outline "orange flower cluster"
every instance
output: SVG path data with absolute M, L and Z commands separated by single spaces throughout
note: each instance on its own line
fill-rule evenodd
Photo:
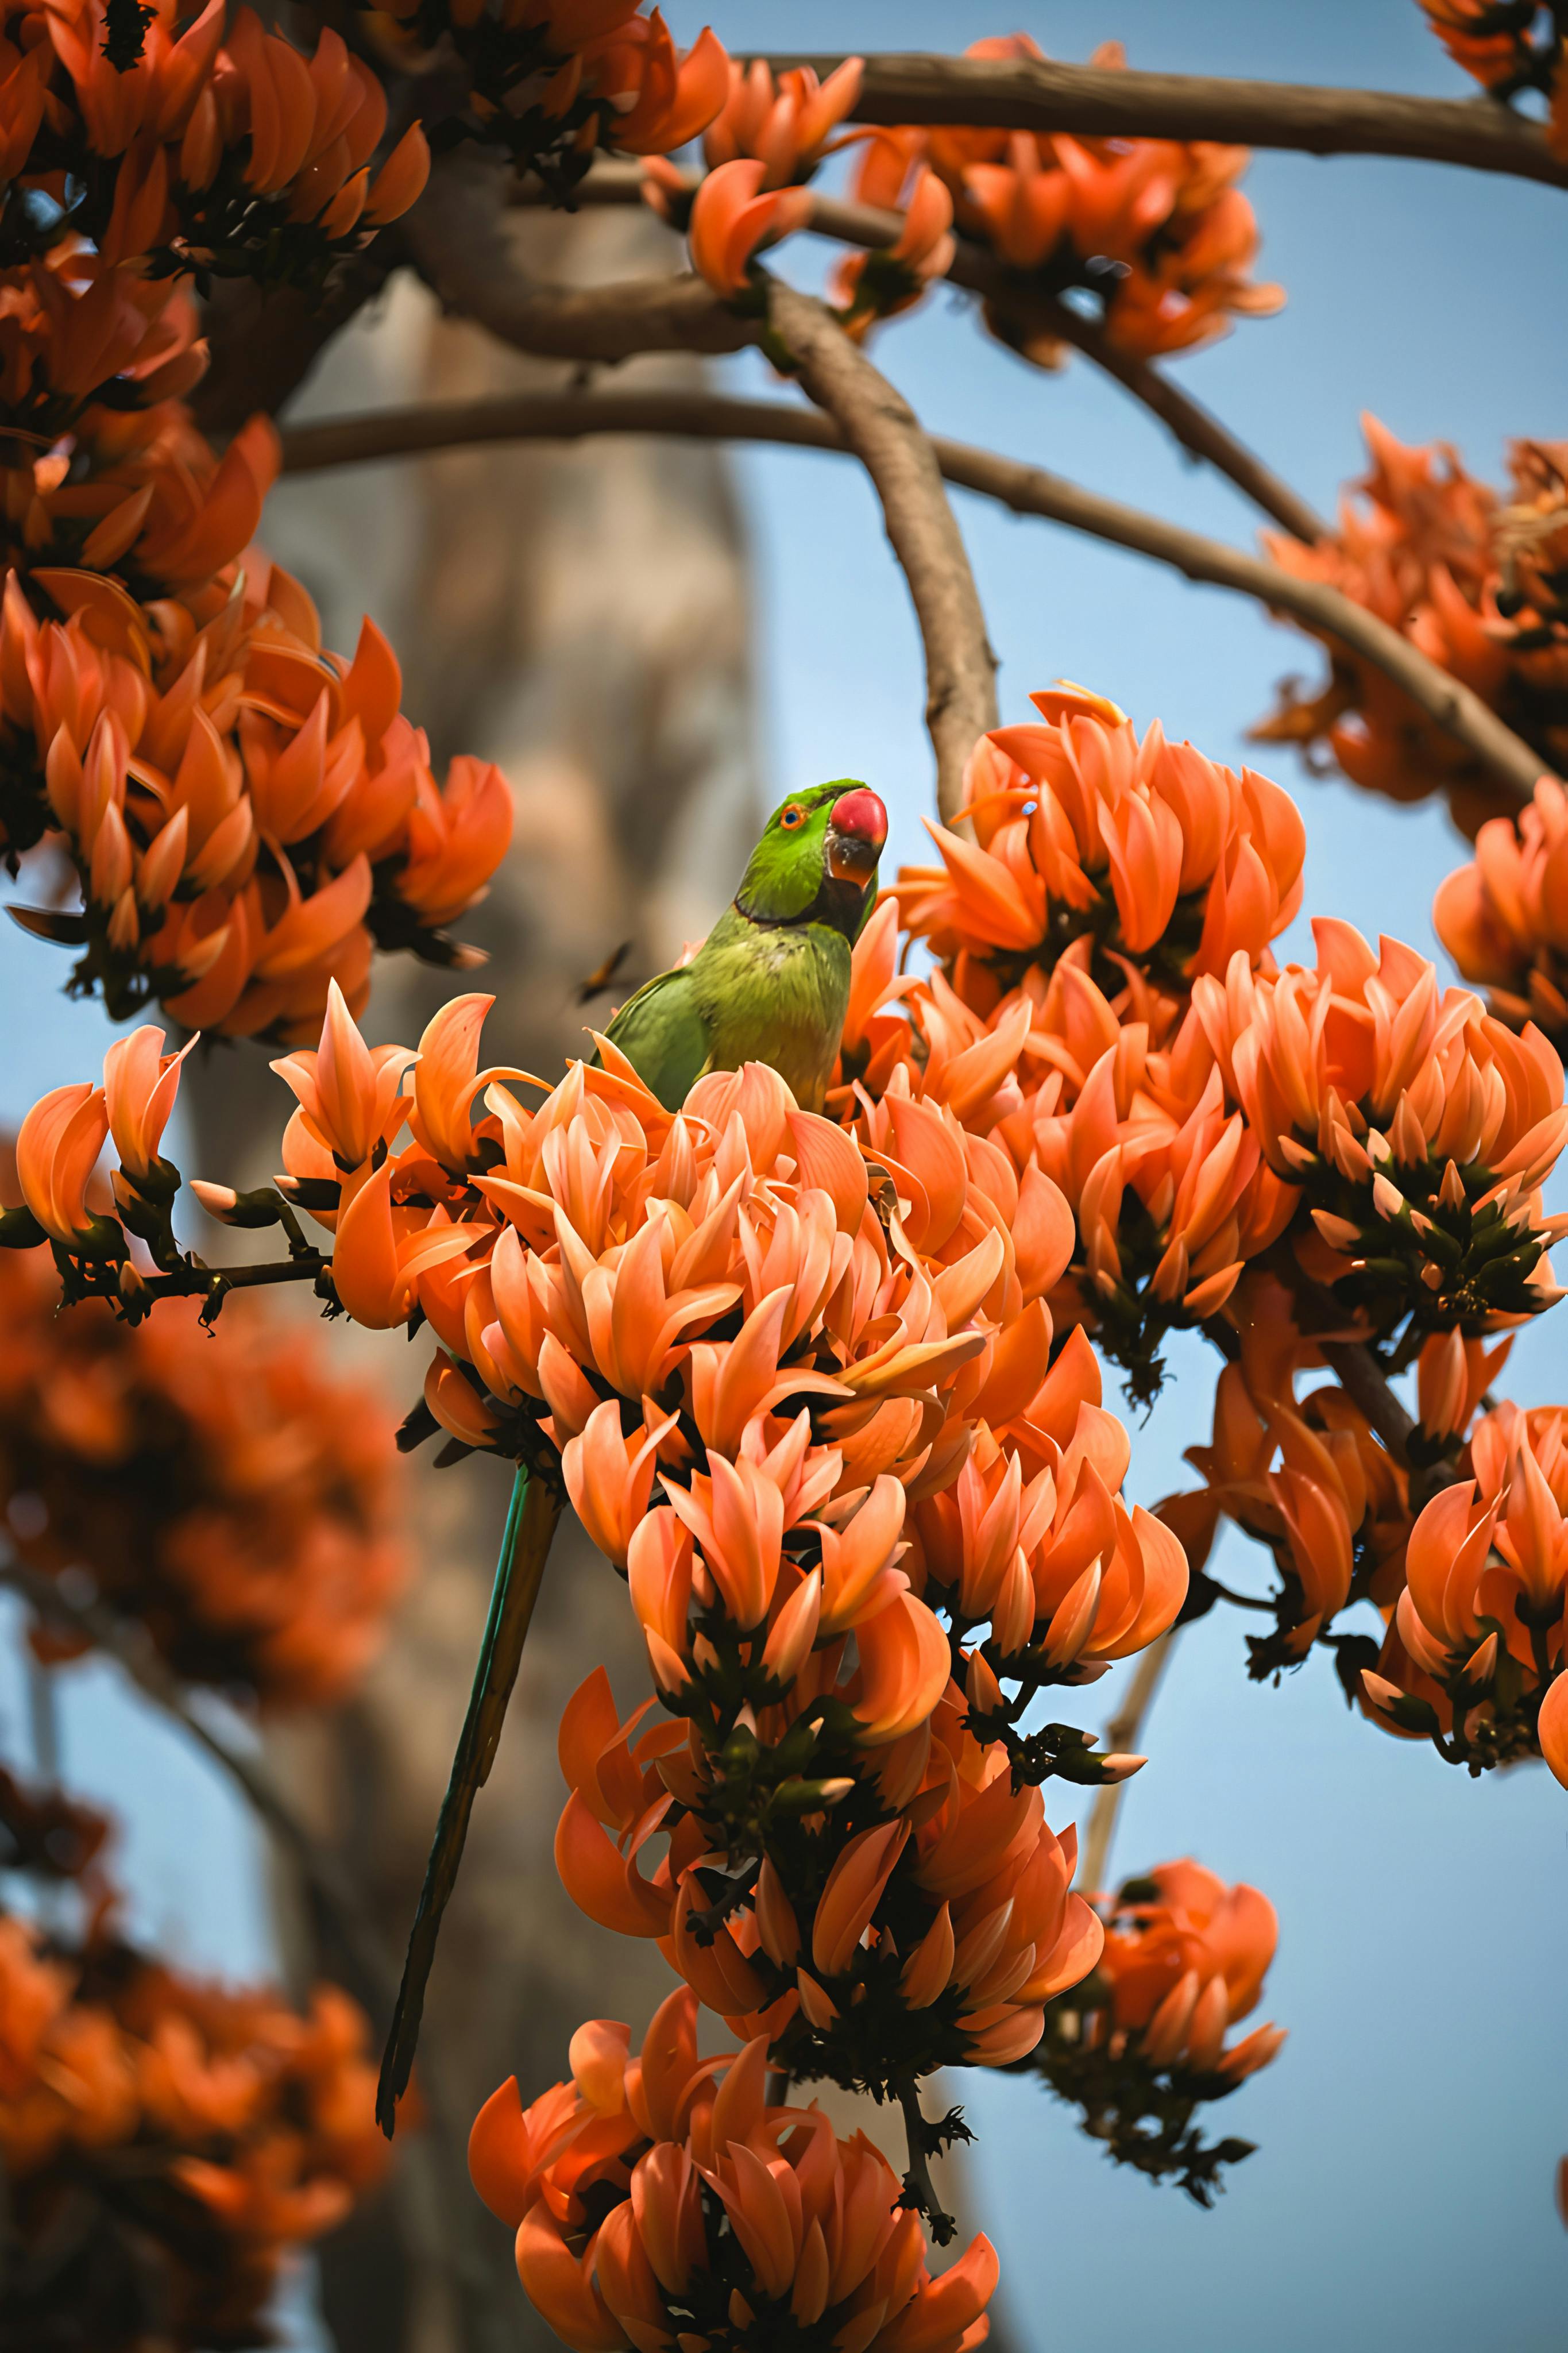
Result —
M 1568 156 L 1568 77 L 1563 69 L 1563 45 L 1568 9 L 1555 0 L 1420 0 L 1428 22 L 1452 58 L 1494 98 L 1506 100 L 1529 89 L 1542 92 L 1552 101 L 1547 129 L 1549 145 L 1559 157 Z
M 1445 1756 L 1475 1773 L 1521 1756 L 1546 1754 L 1560 1779 L 1568 1779 L 1568 1709 L 1564 1618 L 1568 1569 L 1568 1409 L 1552 1407 L 1525 1410 L 1506 1402 L 1483 1415 L 1470 1432 L 1458 1482 L 1441 1489 L 1416 1518 L 1406 1551 L 1406 1587 L 1397 1599 L 1377 1671 L 1363 1676 L 1367 1712 L 1391 1730 L 1432 1737 Z
M 1408 1475 L 1389 1455 L 1345 1390 L 1331 1382 L 1297 1396 L 1298 1377 L 1324 1364 L 1321 1349 L 1296 1329 L 1292 1296 L 1274 1276 L 1249 1269 L 1224 1311 L 1237 1335 L 1237 1353 L 1218 1376 L 1211 1444 L 1187 1449 L 1186 1459 L 1205 1477 L 1205 1488 L 1167 1499 L 1159 1508 L 1188 1550 L 1198 1594 L 1212 1602 L 1221 1591 L 1202 1575 L 1223 1514 L 1273 1554 L 1280 1582 L 1268 1601 L 1277 1621 L 1272 1634 L 1248 1637 L 1249 1672 L 1262 1681 L 1303 1660 L 1314 1641 L 1325 1641 L 1353 1690 L 1364 1658 L 1365 1638 L 1336 1634 L 1333 1621 L 1355 1602 L 1368 1599 L 1388 1615 L 1404 1586 L 1405 1549 L 1411 1525 Z M 1478 1398 L 1510 1346 L 1506 1339 L 1493 1351 L 1453 1333 L 1428 1340 L 1423 1357 L 1423 1395 L 1429 1391 L 1428 1371 L 1457 1353 L 1465 1387 Z M 1452 1433 L 1433 1429 L 1434 1453 Z
M 919 2215 L 900 2206 L 898 2180 L 882 2154 L 861 2134 L 839 2140 L 823 2112 L 770 2100 L 766 2036 L 713 2060 L 698 2058 L 696 1997 L 681 1988 L 660 2006 L 634 2059 L 626 2026 L 596 2020 L 579 2029 L 571 2044 L 572 2076 L 523 2109 L 512 2078 L 481 2109 L 469 2139 L 469 2168 L 485 2203 L 515 2232 L 518 2270 L 532 2303 L 561 2340 L 581 2353 L 701 2344 L 716 2352 L 784 2341 L 803 2353 L 964 2353 L 984 2341 L 998 2264 L 983 2236 L 937 2281 L 929 2276 Z
M 314 1032 L 334 980 L 356 1005 L 366 998 L 374 946 L 409 947 L 434 963 L 468 961 L 441 928 L 481 895 L 510 838 L 510 792 L 494 765 L 459 755 L 438 786 L 425 737 L 400 711 L 401 674 L 389 645 L 368 620 L 352 663 L 322 651 L 314 606 L 294 580 L 265 561 L 219 571 L 196 594 L 140 605 L 117 582 L 85 570 L 50 571 L 34 582 L 68 617 L 38 619 L 15 572 L 0 616 L 0 757 L 6 773 L 5 810 L 21 802 L 34 839 L 46 828 L 73 860 L 85 901 L 80 913 L 34 910 L 24 919 L 45 936 L 82 949 L 73 985 L 98 989 L 116 1018 L 156 997 L 186 1027 L 284 1039 Z M 201 565 L 253 523 L 275 462 L 270 427 L 257 425 L 234 445 L 211 485 L 198 531 Z
M 906 133 L 893 131 L 866 133 L 850 190 L 857 203 L 903 214 L 902 230 L 890 248 L 845 256 L 836 266 L 830 289 L 847 332 L 862 341 L 874 322 L 913 308 L 932 283 L 947 275 L 956 251 L 953 195 Z
M 331 1233 L 329 1281 L 341 1306 L 374 1329 L 422 1318 L 439 1344 L 425 1386 L 425 1422 L 564 1484 L 592 1536 L 625 1572 L 668 1723 L 622 1722 L 602 1673 L 568 1707 L 561 1755 L 571 1794 L 556 1841 L 562 1877 L 585 1912 L 616 1932 L 655 1938 L 697 1995 L 793 2072 L 907 2094 L 939 2063 L 1008 2064 L 1038 2039 L 1045 2003 L 1093 1965 L 1100 1925 L 1070 1887 L 1074 1846 L 1047 1827 L 1038 1784 L 1052 1772 L 1091 1784 L 1134 1769 L 1061 1725 L 1025 1736 L 1016 1722 L 1037 1690 L 1089 1680 L 1170 1626 L 1187 1587 L 1180 1544 L 1118 1493 L 1129 1451 L 1081 1334 L 1056 1356 L 1046 1300 L 1073 1246 L 1068 1204 L 1038 1168 L 1022 1177 L 989 1132 L 1016 1097 L 1016 1026 L 998 1042 L 894 973 L 896 912 L 889 905 L 857 946 L 849 1043 L 860 1073 L 834 1095 L 837 1119 L 805 1113 L 764 1065 L 702 1078 L 676 1114 L 665 1110 L 606 1040 L 531 1111 L 479 1059 L 487 997 L 460 997 L 435 1017 L 417 1050 L 366 1047 L 335 990 L 319 1047 L 275 1065 L 297 1097 L 272 1202 L 202 1188 L 207 1205 L 247 1223 L 281 1215 L 286 1195 Z M 132 1304 L 212 1279 L 177 1253 L 166 1219 L 179 1180 L 157 1153 L 179 1069 L 151 1042 L 107 1069 L 105 1089 L 63 1089 L 30 1113 L 18 1157 L 30 1213 L 88 1286 L 121 1290 L 128 1244 L 90 1225 L 84 1187 L 107 1128 L 120 1155 L 114 1201 L 138 1232 L 164 1221 Z
M 763 187 L 779 188 L 808 180 L 826 155 L 834 152 L 831 136 L 852 111 L 860 92 L 864 60 L 848 57 L 822 82 L 811 67 L 785 69 L 775 78 L 764 58 L 755 58 L 747 69 L 729 59 L 729 93 L 724 106 L 704 132 L 703 155 L 710 172 L 737 159 L 755 159 L 764 164 Z
M 271 427 L 257 418 L 217 457 L 182 405 L 206 363 L 183 278 L 249 271 L 308 283 L 418 195 L 428 160 L 416 127 L 370 178 L 387 114 L 380 82 L 328 29 L 309 61 L 243 8 L 226 37 L 219 0 L 181 34 L 172 0 L 151 11 L 135 58 L 106 56 L 104 0 L 36 5 L 0 11 L 5 228 L 0 249 L 0 851 L 14 875 L 21 856 L 45 843 L 82 908 L 26 911 L 31 929 L 83 951 L 72 985 L 99 991 L 117 1019 L 155 997 L 187 1025 L 286 1039 L 319 1025 L 331 976 L 363 1002 L 374 945 L 408 947 L 440 963 L 460 957 L 441 929 L 479 894 L 507 845 L 511 813 L 504 782 L 486 763 L 458 762 L 438 787 L 424 738 L 400 712 L 396 662 L 368 628 L 353 665 L 322 652 L 315 608 L 300 587 L 248 548 L 279 461 Z
M 1189 1616 L 1222 1599 L 1274 1610 L 1275 1632 L 1247 1641 L 1251 1674 L 1261 1680 L 1300 1662 L 1315 1640 L 1331 1649 L 1348 1696 L 1387 1730 L 1433 1739 L 1442 1755 L 1477 1773 L 1522 1756 L 1543 1754 L 1568 1781 L 1568 1675 L 1564 1674 L 1564 1609 L 1568 1596 L 1568 1409 L 1497 1405 L 1479 1415 L 1512 1346 L 1449 1331 L 1427 1336 L 1416 1359 L 1416 1423 L 1404 1448 L 1411 1471 L 1394 1461 L 1345 1390 L 1330 1383 L 1297 1398 L 1296 1377 L 1324 1363 L 1322 1347 L 1294 1326 L 1295 1301 L 1273 1278 L 1250 1271 L 1226 1308 L 1238 1349 L 1219 1377 L 1211 1445 L 1187 1451 L 1207 1484 L 1159 1506 L 1189 1551 L 1195 1584 Z M 1222 1514 L 1274 1553 L 1281 1585 L 1266 1604 L 1226 1591 L 1202 1574 Z M 1333 1631 L 1336 1619 L 1356 1602 L 1372 1602 L 1385 1622 L 1381 1648 L 1365 1635 Z M 1434 1476 L 1446 1481 L 1420 1509 Z
M 1490 1009 L 1515 1028 L 1535 1020 L 1553 1040 L 1568 1046 L 1568 793 L 1555 777 L 1543 775 L 1536 786 L 1531 804 L 1515 818 L 1500 816 L 1482 824 L 1476 836 L 1474 860 L 1447 878 L 1436 894 L 1433 925 L 1464 977 L 1486 987 Z
M 629 155 L 652 156 L 677 149 L 708 128 L 732 100 L 733 69 L 719 39 L 706 27 L 686 55 L 679 53 L 658 8 L 641 14 L 641 0 L 386 0 L 366 18 L 373 39 L 393 65 L 417 71 L 437 47 L 460 58 L 468 81 L 461 104 L 449 114 L 428 117 L 447 133 L 456 125 L 473 138 L 504 148 L 518 166 L 535 172 L 555 196 L 564 200 L 602 146 Z
M 185 1978 L 124 1947 L 100 1921 L 76 1949 L 47 1942 L 31 1922 L 0 1914 L 0 2150 L 8 2181 L 6 2326 L 18 2343 L 91 2345 L 97 2353 L 135 2353 L 154 2341 L 176 2353 L 261 2341 L 279 2275 L 294 2251 L 335 2227 L 384 2171 L 388 2153 L 374 2124 L 374 2073 L 365 2057 L 366 2021 L 337 1988 L 319 1986 L 304 2018 L 267 1991 L 238 1992 Z
M 1002 728 L 983 739 L 969 766 L 964 813 L 973 838 L 932 828 L 942 866 L 903 871 L 895 893 L 908 926 L 945 961 L 937 997 L 946 1015 L 991 1040 L 1015 1087 L 994 1128 L 1023 1176 L 1034 1166 L 1063 1191 L 1078 1220 L 1070 1313 L 1089 1321 L 1143 1394 L 1158 1384 L 1158 1340 L 1167 1326 L 1215 1314 L 1247 1260 L 1269 1245 L 1290 1219 L 1296 1198 L 1247 1126 L 1190 999 L 1197 976 L 1268 962 L 1268 946 L 1299 906 L 1305 834 L 1293 803 L 1266 778 L 1221 767 L 1152 726 L 1142 738 L 1112 703 L 1065 685 L 1034 698 L 1041 723 Z
M 417 124 L 409 129 L 373 178 L 372 161 L 386 130 L 387 104 L 380 81 L 331 29 L 322 28 L 311 58 L 241 7 L 226 31 L 223 0 L 215 0 L 181 31 L 179 0 L 151 0 L 134 52 L 125 55 L 110 0 L 8 0 L 0 13 L 0 178 L 5 192 L 0 267 L 15 270 L 68 237 L 85 240 L 106 269 L 106 284 L 151 258 L 158 268 L 318 285 L 333 261 L 414 203 L 428 172 L 428 150 Z M 136 301 L 122 283 L 113 299 Z
M 1376 954 L 1349 924 L 1316 920 L 1317 966 L 1255 973 L 1237 954 L 1222 982 L 1209 974 L 1194 979 L 1192 1002 L 1226 1085 L 1270 1167 L 1300 1187 L 1317 1233 L 1296 1245 L 1303 1267 L 1384 1335 L 1411 1316 L 1416 1329 L 1461 1327 L 1472 1335 L 1519 1322 L 1555 1301 L 1546 1249 L 1561 1228 L 1542 1213 L 1541 1190 L 1568 1138 L 1562 1060 L 1533 1025 L 1518 1037 L 1464 989 L 1441 990 L 1431 963 L 1386 937 Z
M 1053 2005 L 1047 2034 L 1030 2063 L 1059 2095 L 1082 2106 L 1086 2128 L 1117 2163 L 1128 2163 L 1154 2180 L 1174 2177 L 1198 2204 L 1211 2204 L 1224 2168 L 1251 2153 L 1251 2143 L 1230 2139 L 1210 2145 L 1192 2120 L 1198 2108 L 1227 2095 L 1277 2056 L 1286 2038 L 1283 2030 L 1264 2025 L 1226 2047 L 1227 2028 L 1255 2009 L 1278 1942 L 1275 1907 L 1257 1890 L 1242 1883 L 1231 1887 L 1191 1859 L 1166 1863 L 1123 1886 L 1109 1911 L 1101 1962 L 1089 1985 Z
M 1056 294 L 1078 289 L 1099 301 L 1110 342 L 1138 359 L 1196 347 L 1226 332 L 1232 315 L 1267 315 L 1283 304 L 1282 290 L 1249 279 L 1258 240 L 1253 210 L 1236 185 L 1249 160 L 1247 150 L 1199 142 L 1098 140 L 988 130 L 904 129 L 876 134 L 857 193 L 866 203 L 893 202 L 907 171 L 927 164 L 949 192 L 959 228 L 985 244 L 1020 277 Z M 1000 336 L 1041 365 L 1059 365 L 1065 349 L 1058 341 L 1025 337 L 1000 310 L 987 306 L 987 322 Z M 1044 56 L 1032 40 L 1023 35 L 973 43 L 966 55 L 1004 60 Z M 1122 47 L 1111 42 L 1095 53 L 1095 66 L 1124 66 Z
M 139 1620 L 177 1673 L 283 1704 L 336 1698 L 356 1680 L 374 1648 L 406 1568 L 395 1531 L 395 1451 L 391 1416 L 371 1393 L 326 1377 L 313 1333 L 276 1329 L 247 1301 L 213 1334 L 199 1328 L 194 1303 L 182 1302 L 134 1330 L 99 1305 L 62 1318 L 59 1280 L 44 1250 L 0 1255 L 0 1496 L 10 1548 L 33 1569 L 84 1572 L 116 1614 Z M 39 1631 L 34 1639 L 58 1658 L 60 1638 Z
M 1448 446 L 1406 447 L 1369 416 L 1363 420 L 1373 461 L 1370 472 L 1342 502 L 1338 531 L 1310 547 L 1283 534 L 1266 535 L 1273 559 L 1299 576 L 1331 586 L 1406 636 L 1424 654 L 1468 685 L 1556 769 L 1568 764 L 1568 613 L 1563 585 L 1568 560 L 1568 445 L 1519 439 L 1510 446 L 1510 492 L 1505 498 L 1471 475 Z M 1325 749 L 1354 783 L 1405 802 L 1444 788 L 1468 832 L 1496 808 L 1496 788 L 1468 753 L 1415 706 L 1385 675 L 1335 642 L 1328 679 L 1319 694 L 1301 700 L 1288 687 L 1279 709 L 1254 732 L 1260 738 Z

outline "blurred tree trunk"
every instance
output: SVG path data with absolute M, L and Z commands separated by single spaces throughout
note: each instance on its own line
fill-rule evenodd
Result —
M 437 773 L 458 750 L 497 758 L 518 797 L 514 846 L 486 904 L 458 927 L 492 957 L 481 981 L 499 999 L 485 1035 L 485 1059 L 550 1074 L 637 980 L 673 961 L 684 938 L 702 936 L 730 895 L 757 828 L 746 555 L 724 457 L 706 448 L 616 439 L 576 448 L 468 452 L 285 483 L 268 505 L 266 543 L 317 596 L 329 644 L 350 651 L 367 603 L 401 655 L 408 713 L 428 730 Z M 554 1734 L 564 1698 L 602 1661 L 627 1707 L 647 1690 L 646 1661 L 620 1582 L 568 1517 L 558 1537 L 496 1766 L 479 1803 L 430 1989 L 419 2063 L 460 2126 L 511 2072 L 527 2100 L 562 2076 L 571 2033 L 587 2014 L 620 2016 L 638 2032 L 671 1982 L 657 1949 L 597 1929 L 563 1895 L 551 1854 L 562 1795 Z M 349 1857 L 387 1942 L 401 1955 L 473 1672 L 510 1482 L 502 1466 L 479 1462 L 437 1474 L 426 1450 L 410 1474 L 409 1535 L 419 1573 L 380 1659 L 349 1707 L 278 1728 L 274 1754 L 320 1831 Z M 509 353 L 397 283 L 378 317 L 338 340 L 296 414 L 341 412 L 374 402 L 563 385 L 571 371 Z M 454 2319 L 405 2272 L 394 2200 L 383 2200 L 321 2249 L 321 2301 L 340 2353 L 456 2353 Z M 193 1091 L 199 1173 L 258 1180 L 271 1169 L 287 1099 L 251 1048 L 207 1059 Z M 665 235 L 647 216 L 601 211 L 575 218 L 519 214 L 513 230 L 538 275 L 560 281 L 623 277 L 667 256 Z M 453 977 L 391 958 L 380 964 L 366 1034 L 414 1042 L 433 1009 L 456 992 Z M 553 2345 L 516 2287 L 508 2232 L 479 2213 L 511 2348 Z M 411 1404 L 426 1356 L 338 1324 L 331 1336 Z M 577 984 L 624 941 L 632 944 L 613 993 L 581 1008 Z M 694 362 L 640 361 L 631 380 L 689 382 Z M 887 2118 L 862 2119 L 897 2149 Z

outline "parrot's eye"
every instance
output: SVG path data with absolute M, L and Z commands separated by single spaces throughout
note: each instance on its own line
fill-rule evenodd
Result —
M 782 830 L 797 830 L 805 821 L 807 812 L 799 804 L 790 804 L 783 809 L 778 821 Z

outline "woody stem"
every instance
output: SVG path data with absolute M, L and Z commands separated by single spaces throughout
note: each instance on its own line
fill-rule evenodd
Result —
M 944 281 L 982 297 L 994 332 L 1019 349 L 1032 338 L 1069 344 L 1116 381 L 1160 421 L 1185 450 L 1225 474 L 1245 496 L 1297 538 L 1310 543 L 1324 536 L 1329 527 L 1314 509 L 1209 411 L 1149 363 L 1117 349 L 1100 322 L 1071 309 L 1044 288 L 1037 276 L 1013 268 L 984 244 L 960 237 Z M 812 192 L 808 232 L 870 251 L 893 248 L 904 228 L 905 215 L 896 210 L 850 203 Z M 616 206 L 641 203 L 642 169 L 610 164 L 597 168 L 573 192 L 574 205 Z M 508 192 L 514 205 L 543 204 L 549 195 L 540 183 L 523 181 Z M 685 186 L 692 195 L 701 182 L 693 176 Z
M 887 534 L 908 583 L 921 632 L 927 673 L 926 719 L 937 760 L 937 797 L 940 815 L 951 824 L 962 808 L 965 766 L 978 739 L 996 724 L 995 664 L 974 579 L 931 444 L 910 406 L 858 348 L 824 304 L 775 279 L 767 287 L 769 323 L 796 364 L 801 384 L 814 403 L 832 418 L 847 448 L 862 461 L 880 501 Z
M 1541 756 L 1471 691 L 1378 617 L 1327 584 L 1300 578 L 1279 565 L 1089 491 L 1059 475 L 980 448 L 933 436 L 929 442 L 939 471 L 949 482 L 997 501 L 1013 512 L 1050 521 L 1165 564 L 1193 581 L 1247 596 L 1348 649 L 1394 683 L 1432 723 L 1472 754 L 1500 798 L 1516 807 L 1528 803 L 1543 765 Z M 784 402 L 733 398 L 702 390 L 521 395 L 466 403 L 428 404 L 286 428 L 282 437 L 285 471 L 297 472 L 424 451 L 523 439 L 563 439 L 608 433 L 649 433 L 772 443 L 842 451 L 847 439 L 833 420 Z M 595 341 L 581 305 L 593 297 L 577 294 L 574 341 Z M 506 314 L 520 348 L 535 348 L 515 309 Z M 672 323 L 668 308 L 660 311 L 661 332 Z M 605 293 L 640 294 L 639 284 Z
M 1137 1740 L 1173 1647 L 1177 1630 L 1173 1627 L 1149 1645 L 1141 1656 L 1119 1710 L 1107 1725 L 1103 1739 L 1105 1754 L 1126 1753 Z M 1079 1879 L 1081 1886 L 1092 1896 L 1103 1888 L 1113 1833 L 1125 1781 L 1101 1786 L 1096 1796 L 1085 1841 Z
M 887 125 L 947 124 L 1078 134 L 1096 138 L 1147 138 L 1221 142 L 1324 154 L 1376 154 L 1440 162 L 1565 186 L 1568 170 L 1551 152 L 1543 127 L 1489 99 L 1436 100 L 1400 93 L 1070 65 L 1042 58 L 994 60 L 904 53 L 868 57 L 854 113 L 857 122 Z M 769 58 L 775 72 L 808 63 L 825 76 L 842 61 L 839 58 L 795 54 Z
M 931 2177 L 929 2130 L 921 2105 L 917 2083 L 911 2081 L 900 2084 L 897 2094 L 904 2117 L 909 2164 L 904 2179 L 905 2202 L 925 2218 L 935 2243 L 940 2246 L 949 2243 L 956 2232 L 956 2219 L 943 2209 Z

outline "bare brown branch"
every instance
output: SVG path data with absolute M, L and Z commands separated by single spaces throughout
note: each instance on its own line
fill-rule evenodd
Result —
M 1148 1646 L 1140 1657 L 1120 1707 L 1106 1727 L 1102 1746 L 1107 1756 L 1133 1750 L 1170 1657 L 1178 1629 L 1173 1628 Z M 1103 1785 L 1095 1797 L 1078 1876 L 1080 1888 L 1089 1895 L 1103 1892 L 1114 1827 L 1126 1781 Z
M 1304 580 L 1259 557 L 1083 489 L 1058 475 L 985 450 L 937 437 L 930 444 L 947 480 L 1002 502 L 1014 512 L 1051 521 L 1166 564 L 1195 582 L 1224 587 L 1290 615 L 1351 648 L 1393 680 L 1429 718 L 1468 749 L 1510 801 L 1522 806 L 1542 767 L 1539 756 L 1473 693 L 1379 618 L 1331 587 Z M 837 450 L 846 445 L 831 420 L 793 405 L 697 393 L 610 393 L 536 396 L 384 412 L 285 430 L 284 470 L 299 471 L 416 451 L 526 438 L 569 438 L 594 433 L 642 432 L 765 442 Z
M 403 224 L 405 248 L 418 272 L 447 310 L 479 323 L 503 343 L 534 355 L 612 364 L 653 350 L 716 353 L 742 350 L 757 339 L 758 322 L 741 318 L 694 276 L 651 279 L 589 289 L 541 286 L 524 276 L 506 235 L 504 195 L 507 175 L 501 167 L 461 151 L 439 160 L 424 194 Z
M 1012 269 L 982 244 L 960 237 L 946 280 L 983 298 L 994 332 L 1020 352 L 1043 340 L 1070 345 L 1112 377 L 1164 425 L 1182 448 L 1226 476 L 1260 511 L 1309 544 L 1325 534 L 1328 526 L 1315 510 L 1209 411 L 1149 363 L 1118 351 L 1101 326 L 1045 291 L 1025 273 Z M 868 250 L 895 244 L 903 226 L 902 214 L 814 195 L 810 231 Z M 574 194 L 577 203 L 616 206 L 641 202 L 641 168 L 611 164 L 594 171 Z M 509 189 L 509 203 L 526 205 L 542 202 L 546 193 L 539 184 L 523 182 Z
M 1552 156 L 1540 126 L 1483 97 L 1447 100 L 1388 92 L 1077 66 L 1048 60 L 1006 62 L 910 53 L 868 57 L 856 120 L 875 124 L 957 124 L 1118 137 L 1217 141 L 1321 155 L 1375 154 L 1439 162 L 1566 186 L 1568 170 Z M 825 75 L 839 61 L 836 57 L 793 55 L 771 58 L 775 69 L 809 63 Z
M 927 679 L 926 720 L 937 757 L 938 810 L 951 823 L 961 809 L 964 767 L 978 738 L 997 723 L 995 666 L 972 570 L 932 445 L 908 404 L 858 347 L 823 304 L 780 280 L 769 286 L 770 323 L 796 363 L 803 389 L 832 419 L 847 446 L 864 464 L 880 500 L 887 533 L 909 585 L 924 648 Z

